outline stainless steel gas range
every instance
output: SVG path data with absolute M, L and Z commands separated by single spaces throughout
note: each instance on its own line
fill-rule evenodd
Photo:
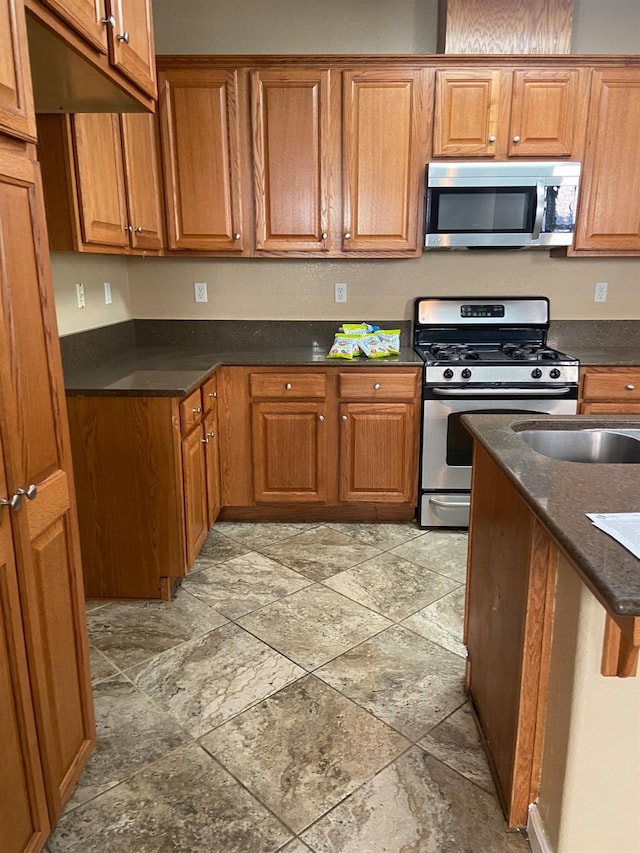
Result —
M 472 454 L 472 440 L 460 420 L 464 413 L 549 414 L 577 414 L 579 361 L 546 345 L 549 322 L 549 300 L 543 297 L 439 298 L 422 297 L 415 301 L 414 346 L 425 362 L 422 398 L 422 426 L 418 522 L 421 527 L 468 527 Z

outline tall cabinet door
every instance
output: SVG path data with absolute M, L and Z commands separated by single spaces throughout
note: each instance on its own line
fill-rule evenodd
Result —
M 49 826 L 29 680 L 12 537 L 9 505 L 0 506 L 0 742 L 2 746 L 2 760 L 0 764 L 0 845 L 4 853 L 19 853 L 40 848 L 49 830 Z M 0 443 L 0 502 L 9 500 Z
M 160 99 L 161 135 L 165 175 L 166 210 L 169 248 L 231 252 L 241 252 L 248 242 L 243 232 L 240 187 L 240 146 L 237 72 L 221 70 L 172 70 L 160 74 Z
M 275 251 L 321 251 L 329 248 L 329 182 L 332 163 L 332 122 L 338 119 L 330 111 L 330 71 L 309 69 L 300 70 L 292 69 L 287 71 L 269 70 L 254 71 L 251 76 L 253 153 L 256 215 L 256 249 Z
M 133 248 L 156 250 L 163 247 L 163 236 L 161 190 L 155 116 L 143 113 L 132 113 L 120 115 L 122 130 L 122 146 L 124 161 L 129 214 L 131 244 Z
M 2 435 L 8 492 L 29 491 L 29 497 L 12 516 L 18 578 L 32 695 L 51 821 L 55 823 L 95 744 L 95 735 L 77 524 L 64 393 L 39 172 L 37 164 L 16 149 L 0 144 L 0 374 L 0 431 Z
M 111 63 L 141 89 L 153 97 L 157 97 L 157 89 L 155 69 L 155 53 L 153 33 L 153 24 L 150 0 L 109 0 L 110 14 L 115 18 L 115 26 L 109 29 Z
M 426 71 L 412 69 L 393 68 L 382 71 L 344 72 L 343 88 L 343 251 L 386 251 L 419 254 L 422 245 L 419 213 L 424 184 L 424 174 L 427 152 L 428 105 Z
M 22 0 L 0 0 L 0 130 L 9 134 L 34 141 L 36 136 L 35 116 L 28 60 L 28 50 L 24 11 Z

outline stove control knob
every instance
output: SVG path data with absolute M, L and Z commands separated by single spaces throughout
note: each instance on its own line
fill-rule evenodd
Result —
M 541 378 L 542 376 L 542 371 L 538 368 L 536 368 L 532 370 L 531 374 L 532 378 L 537 379 Z
M 466 368 L 461 371 L 461 376 L 463 379 L 467 379 L 471 378 L 472 373 L 470 369 Z
M 561 371 L 557 368 L 553 368 L 550 372 L 550 378 L 554 379 L 558 379 L 561 375 Z
M 443 375 L 444 379 L 449 379 L 453 378 L 454 374 L 453 370 L 449 368 L 448 368 L 444 370 Z

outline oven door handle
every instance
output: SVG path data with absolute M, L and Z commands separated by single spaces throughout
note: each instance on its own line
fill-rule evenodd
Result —
M 551 398 L 549 397 L 560 396 L 570 393 L 572 387 L 568 386 L 556 388 L 525 388 L 519 387 L 490 389 L 486 388 L 434 388 L 430 389 L 435 396 L 450 397 L 480 397 L 519 396 L 537 396 Z
M 470 501 L 447 501 L 430 497 L 429 502 L 434 505 L 443 508 L 470 508 Z

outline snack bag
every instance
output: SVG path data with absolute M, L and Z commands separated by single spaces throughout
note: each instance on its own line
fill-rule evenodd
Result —
M 379 335 L 375 334 L 361 337 L 357 339 L 357 344 L 361 351 L 369 358 L 379 358 L 390 354 L 389 350 L 386 345 L 382 342 Z
M 366 323 L 354 324 L 343 323 L 342 329 L 345 334 L 349 334 L 362 335 L 366 334 L 370 331 L 370 327 Z
M 335 335 L 334 342 L 326 358 L 337 358 L 352 359 L 359 354 L 358 342 L 359 336 L 350 334 L 341 334 L 339 333 Z
M 382 342 L 387 348 L 390 354 L 400 354 L 400 336 L 401 332 L 398 328 L 393 330 L 381 330 L 377 333 Z

